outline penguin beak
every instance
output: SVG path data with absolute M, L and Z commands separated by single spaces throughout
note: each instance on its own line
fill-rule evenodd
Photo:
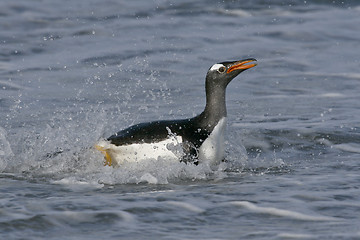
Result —
M 252 58 L 250 59 L 247 59 L 234 62 L 232 66 L 229 69 L 228 67 L 227 73 L 234 72 L 232 71 L 239 70 L 245 70 L 253 67 L 257 65 L 258 64 L 252 62 L 258 61 L 256 59 Z M 247 64 L 250 63 L 252 64 Z

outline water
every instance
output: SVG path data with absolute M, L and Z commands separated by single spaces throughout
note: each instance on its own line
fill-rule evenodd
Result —
M 0 2 L 0 185 L 0 239 L 265 239 L 360 239 L 359 203 L 360 103 L 359 49 L 360 45 L 360 4 L 356 1 L 219 1 L 138 1 L 134 2 L 104 1 L 19 1 Z M 127 166 L 117 169 L 102 166 L 102 155 L 91 148 L 98 140 L 132 124 L 157 119 L 175 119 L 195 116 L 202 111 L 205 103 L 204 84 L 205 73 L 212 64 L 226 60 L 237 60 L 249 57 L 258 58 L 258 66 L 243 73 L 230 84 L 227 93 L 228 120 L 226 152 L 228 161 L 213 169 L 205 165 L 194 166 L 161 161 Z

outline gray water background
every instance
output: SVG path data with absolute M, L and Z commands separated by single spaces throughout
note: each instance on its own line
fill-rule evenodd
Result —
M 360 192 L 359 188 L 360 118 L 360 6 L 358 1 L 265 1 L 261 0 L 245 1 L 34 1 L 0 1 L 0 239 L 360 239 Z M 205 104 L 204 81 L 206 72 L 212 64 L 227 60 L 237 60 L 250 57 L 258 58 L 258 66 L 243 73 L 230 84 L 227 91 L 228 120 L 226 149 L 227 161 L 216 169 L 160 161 L 117 169 L 102 166 L 102 155 L 91 148 L 98 140 L 132 124 L 157 119 L 174 119 L 191 117 L 201 112 Z

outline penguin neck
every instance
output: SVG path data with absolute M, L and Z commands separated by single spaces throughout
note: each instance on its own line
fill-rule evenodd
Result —
M 206 127 L 207 129 L 212 130 L 217 124 L 221 119 L 227 116 L 226 103 L 226 86 L 211 86 L 210 84 L 206 84 L 206 105 L 204 111 L 199 115 L 202 119 L 202 125 Z

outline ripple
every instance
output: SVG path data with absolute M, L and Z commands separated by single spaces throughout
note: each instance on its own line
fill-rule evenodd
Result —
M 179 207 L 183 209 L 187 210 L 191 212 L 197 213 L 201 213 L 205 212 L 205 210 L 192 204 L 184 202 L 174 201 L 167 201 L 164 203 L 174 206 Z
M 11 80 L 5 81 L 0 80 L 0 89 L 5 90 L 12 91 L 16 91 L 23 90 L 26 88 L 22 86 L 15 83 L 11 82 Z
M 235 206 L 244 208 L 251 211 L 255 213 L 263 214 L 280 217 L 288 218 L 296 220 L 307 221 L 331 221 L 340 220 L 332 217 L 316 216 L 308 215 L 301 213 L 293 211 L 276 208 L 270 207 L 261 207 L 249 202 L 245 201 L 235 201 L 230 203 L 231 204 Z

